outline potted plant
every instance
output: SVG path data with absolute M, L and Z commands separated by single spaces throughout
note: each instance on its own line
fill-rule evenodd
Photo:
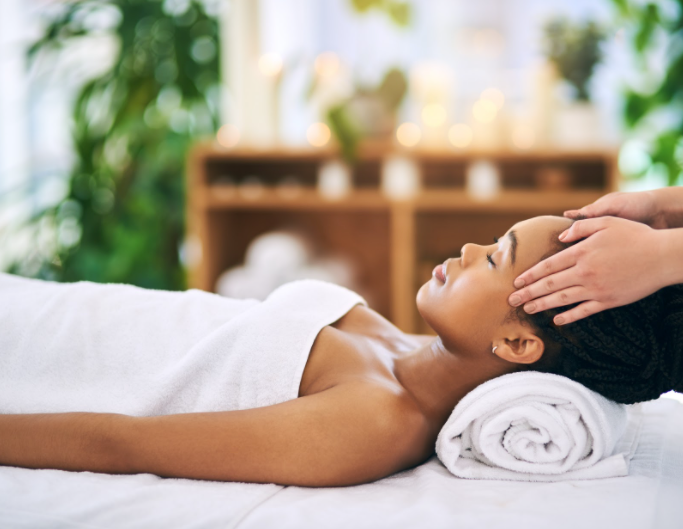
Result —
M 594 145 L 602 140 L 601 126 L 597 110 L 592 104 L 589 84 L 595 68 L 602 58 L 600 46 L 604 36 L 603 32 L 595 22 L 589 21 L 574 23 L 565 18 L 557 18 L 548 23 L 544 28 L 546 55 L 547 59 L 554 67 L 558 75 L 570 88 L 570 100 L 559 107 L 556 112 L 553 135 L 555 142 L 564 146 L 575 147 Z

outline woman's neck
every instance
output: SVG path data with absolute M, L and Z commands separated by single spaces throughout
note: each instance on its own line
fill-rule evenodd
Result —
M 464 358 L 448 350 L 438 337 L 411 353 L 398 358 L 394 363 L 394 373 L 399 382 L 412 396 L 422 411 L 439 430 L 448 418 L 454 407 L 466 394 L 485 381 L 503 374 L 498 366 L 488 362 L 483 362 L 478 359 Z

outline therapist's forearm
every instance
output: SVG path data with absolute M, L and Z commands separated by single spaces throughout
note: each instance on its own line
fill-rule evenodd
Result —
M 658 235 L 662 237 L 662 256 L 659 261 L 661 264 L 661 277 L 663 282 L 662 287 L 670 285 L 683 283 L 683 228 L 660 230 Z
M 130 418 L 124 415 L 97 413 L 58 413 L 54 414 L 30 414 L 0 415 L 0 465 L 17 466 L 28 468 L 47 468 L 78 471 L 85 470 L 112 473 L 126 473 L 131 471 L 126 467 L 126 458 L 120 448 L 122 444 L 118 441 Z
M 666 224 L 668 228 L 683 228 L 683 186 L 671 187 L 654 190 L 649 192 L 655 199 L 660 217 Z

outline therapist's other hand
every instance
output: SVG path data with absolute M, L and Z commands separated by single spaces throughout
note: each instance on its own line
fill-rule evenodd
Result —
M 581 241 L 542 261 L 519 276 L 515 281 L 515 287 L 522 288 L 509 296 L 509 303 L 513 306 L 524 304 L 524 310 L 529 314 L 580 302 L 576 307 L 555 316 L 554 323 L 558 325 L 570 323 L 604 310 L 634 302 L 654 292 L 663 286 L 658 269 L 662 248 L 661 234 L 665 231 L 655 230 L 644 224 L 614 217 L 601 217 L 577 221 L 567 230 L 560 235 L 560 240 L 566 243 Z
M 593 218 L 605 216 L 617 217 L 642 223 L 657 229 L 664 229 L 668 227 L 664 214 L 662 210 L 657 192 L 643 191 L 645 192 L 616 192 L 605 195 L 594 202 L 580 209 L 567 211 L 563 214 L 570 219 L 585 218 Z

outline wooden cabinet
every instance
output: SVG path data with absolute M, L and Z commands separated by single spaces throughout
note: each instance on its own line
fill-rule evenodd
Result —
M 422 186 L 420 193 L 407 200 L 390 200 L 381 192 L 381 167 L 388 150 L 378 148 L 362 150 L 359 163 L 352 169 L 353 190 L 341 198 L 330 200 L 321 196 L 316 187 L 318 168 L 336 156 L 332 151 L 292 150 L 254 151 L 226 151 L 210 145 L 197 145 L 191 152 L 188 162 L 188 236 L 199 250 L 189 266 L 189 283 L 191 287 L 212 291 L 220 274 L 226 269 L 242 263 L 249 243 L 258 235 L 275 229 L 290 228 L 302 231 L 327 254 L 344 256 L 353 263 L 359 290 L 373 307 L 407 332 L 427 332 L 416 311 L 414 300 L 419 286 L 429 279 L 434 266 L 448 257 L 458 255 L 460 247 L 468 242 L 489 244 L 494 236 L 502 235 L 513 223 L 533 216 L 547 214 L 560 215 L 567 209 L 580 207 L 615 189 L 617 177 L 614 152 L 542 152 L 526 153 L 504 152 L 470 153 L 415 151 L 401 153 L 415 160 L 420 170 Z M 466 171 L 469 164 L 478 159 L 490 160 L 499 169 L 502 191 L 488 201 L 473 200 L 465 190 Z

